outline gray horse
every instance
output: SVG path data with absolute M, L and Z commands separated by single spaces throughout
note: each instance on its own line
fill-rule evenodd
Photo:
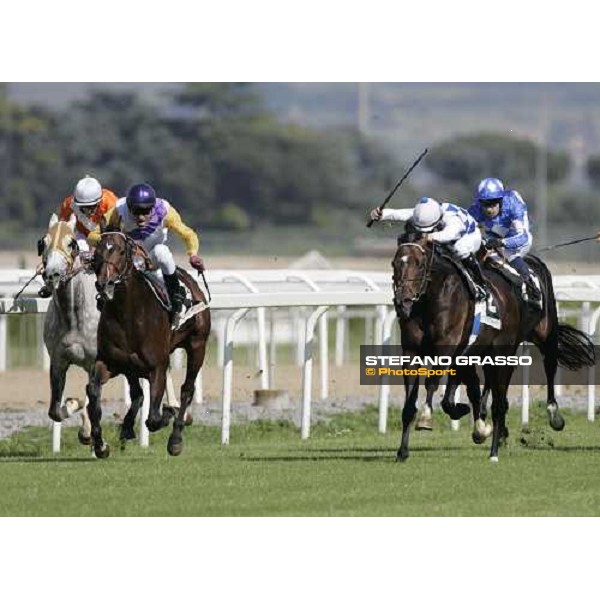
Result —
M 52 297 L 44 324 L 44 341 L 50 357 L 51 402 L 48 414 L 53 421 L 60 422 L 77 411 L 81 411 L 82 424 L 78 435 L 80 443 L 91 444 L 91 426 L 86 410 L 81 410 L 86 404 L 85 399 L 70 398 L 62 405 L 62 399 L 69 365 L 75 364 L 86 371 L 91 385 L 97 350 L 97 333 L 99 314 L 96 304 L 95 276 L 81 267 L 80 250 L 76 237 L 74 217 L 69 222 L 59 221 L 56 215 L 51 216 L 48 233 L 40 241 L 39 250 L 43 257 L 44 270 L 43 275 L 47 285 L 52 291 Z

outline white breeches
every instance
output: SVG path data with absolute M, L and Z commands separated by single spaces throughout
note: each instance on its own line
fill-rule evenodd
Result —
M 79 247 L 79 252 L 90 252 L 91 249 L 87 240 L 87 235 L 82 233 L 77 230 L 75 236 L 75 238 Z
M 516 248 L 509 249 L 505 247 L 504 249 L 504 253 L 508 261 L 511 262 L 514 258 L 519 257 L 523 257 L 530 251 L 532 244 L 532 236 L 529 234 L 527 243 Z
M 157 244 L 149 250 L 150 259 L 159 267 L 163 274 L 168 275 L 175 273 L 176 267 L 173 256 L 169 248 L 164 244 Z
M 481 245 L 482 241 L 480 230 L 476 229 L 473 233 L 466 234 L 454 243 L 449 245 L 450 248 L 458 258 L 463 259 L 478 251 Z

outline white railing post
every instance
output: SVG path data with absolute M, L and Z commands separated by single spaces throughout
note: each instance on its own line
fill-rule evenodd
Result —
M 321 384 L 321 392 L 320 396 L 321 400 L 327 399 L 329 395 L 328 384 L 329 375 L 328 370 L 328 317 L 327 312 L 324 312 L 320 318 L 319 323 L 319 339 L 320 349 L 319 354 L 320 362 Z
M 146 421 L 149 415 L 150 401 L 150 385 L 148 379 L 142 379 L 140 380 L 143 392 L 143 401 L 141 409 L 140 423 L 139 427 L 140 431 L 140 447 L 149 447 L 149 431 L 146 425 Z
M 7 319 L 7 315 L 3 314 L 0 314 L 0 372 L 5 372 L 7 368 L 7 352 L 8 342 Z
M 203 404 L 203 369 L 201 368 L 198 372 L 195 382 L 194 387 L 194 391 L 193 402 L 197 404 Z
M 306 439 L 310 436 L 311 405 L 312 389 L 313 340 L 316 322 L 327 310 L 328 306 L 320 306 L 312 312 L 306 321 L 305 338 L 304 366 L 303 373 L 303 389 L 301 419 L 301 438 Z
M 336 324 L 335 356 L 335 363 L 338 367 L 343 365 L 344 361 L 345 335 L 346 331 L 346 324 L 347 324 L 345 316 L 346 307 L 342 305 L 337 307 Z
M 275 313 L 276 309 L 274 307 L 270 310 L 269 333 L 269 388 L 274 390 L 275 384 L 275 377 L 276 355 L 277 350 L 276 345 L 276 336 Z
M 249 309 L 247 308 L 241 308 L 237 310 L 228 318 L 225 329 L 224 341 L 223 374 L 222 409 L 222 420 L 221 443 L 228 446 L 230 437 L 231 411 L 232 388 L 233 374 L 233 346 L 235 330 L 236 326 L 240 319 L 244 317 Z
M 522 366 L 522 392 L 521 423 L 524 425 L 529 423 L 530 393 L 529 384 L 529 366 Z M 530 356 L 526 342 L 521 343 L 521 356 Z
M 387 429 L 387 424 L 389 403 L 390 387 L 387 376 L 382 379 L 379 389 L 379 399 L 378 430 L 380 434 L 385 434 Z M 382 323 L 381 341 L 382 345 L 391 345 L 392 328 L 396 318 L 395 312 L 389 312 L 385 317 Z

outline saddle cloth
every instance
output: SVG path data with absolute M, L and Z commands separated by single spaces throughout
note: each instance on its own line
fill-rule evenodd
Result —
M 208 305 L 203 302 L 194 302 L 191 291 L 184 281 L 180 280 L 181 287 L 185 290 L 185 297 L 182 308 L 179 314 L 173 316 L 171 329 L 176 330 L 182 327 L 182 325 L 198 313 L 207 309 Z M 162 306 L 167 312 L 171 312 L 172 308 L 163 278 L 162 273 L 159 269 L 152 271 L 140 271 L 148 285 Z

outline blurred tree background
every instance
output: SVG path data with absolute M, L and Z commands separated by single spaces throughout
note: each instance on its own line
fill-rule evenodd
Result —
M 8 95 L 6 83 L 0 87 L 0 248 L 30 245 L 64 196 L 70 193 L 76 180 L 89 172 L 121 196 L 134 182 L 147 181 L 175 205 L 187 222 L 205 237 L 205 250 L 235 253 L 247 251 L 285 253 L 318 246 L 334 253 L 361 252 L 360 238 L 368 237 L 364 225 L 367 210 L 380 202 L 424 145 L 431 145 L 427 159 L 404 186 L 391 205 L 410 206 L 418 196 L 425 194 L 469 205 L 477 181 L 493 175 L 521 192 L 529 204 L 535 231 L 535 217 L 541 214 L 539 167 L 544 164 L 545 206 L 550 228 L 564 224 L 567 204 L 570 226 L 576 229 L 600 222 L 600 205 L 591 188 L 600 182 L 600 155 L 591 155 L 581 170 L 586 180 L 573 183 L 574 166 L 569 153 L 534 141 L 535 137 L 485 129 L 447 135 L 443 132 L 413 144 L 404 153 L 387 140 L 346 121 L 318 123 L 319 105 L 312 96 L 308 113 L 296 112 L 296 118 L 285 118 L 276 101 L 267 102 L 254 83 L 197 83 L 174 86 L 160 91 L 160 101 L 151 101 L 141 92 L 94 88 L 81 98 L 61 106 L 18 103 Z M 377 108 L 383 112 L 391 88 L 382 85 Z M 369 231 L 369 244 L 390 233 Z M 353 109 L 351 101 L 339 103 L 340 111 Z M 322 100 L 323 114 L 336 109 Z M 386 110 L 395 115 L 392 104 Z

